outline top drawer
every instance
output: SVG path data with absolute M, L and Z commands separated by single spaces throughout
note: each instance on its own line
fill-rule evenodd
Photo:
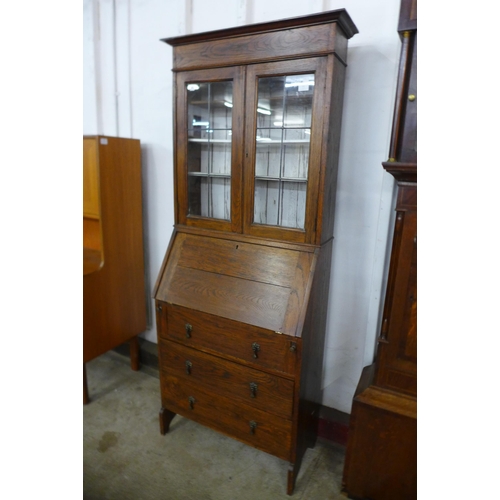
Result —
M 252 366 L 290 374 L 294 375 L 296 362 L 300 355 L 300 338 L 281 335 L 264 329 L 186 308 L 157 301 L 157 325 L 159 337 L 178 342 L 182 344 L 239 361 L 243 361 Z

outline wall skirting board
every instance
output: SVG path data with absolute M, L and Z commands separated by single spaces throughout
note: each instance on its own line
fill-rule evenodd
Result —
M 349 425 L 349 414 L 322 405 L 320 408 L 318 432 L 318 438 L 343 446 L 347 446 L 347 441 Z M 139 337 L 140 353 L 140 366 L 145 366 L 154 370 L 159 370 L 157 344 L 149 341 L 143 338 Z M 115 348 L 114 351 L 123 356 L 126 363 L 129 364 L 129 356 L 130 352 L 128 342 Z

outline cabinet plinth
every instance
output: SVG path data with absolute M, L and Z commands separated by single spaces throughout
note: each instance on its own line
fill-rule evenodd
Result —
M 287 492 L 291 495 L 305 447 L 313 445 L 320 399 L 322 354 L 325 331 L 332 244 L 339 139 L 348 39 L 358 32 L 344 9 L 312 16 L 166 39 L 174 47 L 175 113 L 175 229 L 154 289 L 160 364 L 161 396 L 160 427 L 163 435 L 177 413 L 289 462 Z

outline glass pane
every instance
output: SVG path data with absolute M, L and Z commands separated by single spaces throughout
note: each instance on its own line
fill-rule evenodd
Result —
M 306 184 L 305 182 L 281 182 L 281 204 L 279 225 L 285 227 L 301 229 L 304 229 L 305 223 Z
M 305 225 L 306 182 L 298 182 L 276 181 L 256 179 L 255 186 L 254 222 L 259 224 L 274 225 L 291 228 L 304 229 Z
M 314 74 L 302 75 L 286 76 L 285 89 L 286 96 L 284 108 L 285 114 L 284 127 L 311 127 L 311 121 L 312 102 L 314 87 Z
M 289 129 L 284 131 L 283 160 L 282 178 L 291 178 L 307 180 L 308 168 L 309 151 L 310 133 L 310 129 Z
M 191 83 L 186 85 L 187 91 L 188 111 L 187 124 L 188 122 L 189 137 L 200 138 L 202 133 L 206 131 L 209 127 L 209 99 L 210 83 Z
M 279 189 L 279 182 L 275 181 L 257 180 L 256 179 L 255 184 L 254 222 L 259 224 L 278 225 Z
M 230 218 L 231 192 L 231 185 L 230 178 L 226 177 L 212 177 L 192 174 L 189 178 L 189 204 L 188 211 L 189 215 L 229 220 Z
M 268 129 L 257 129 L 256 159 L 255 170 L 256 177 L 268 177 L 279 178 L 280 174 L 281 156 L 281 146 L 283 131 L 282 129 Z
M 218 129 L 231 130 L 232 122 L 232 104 L 233 100 L 232 89 L 232 82 L 222 81 L 224 82 L 215 82 L 210 84 L 210 129 Z
M 232 96 L 233 84 L 231 80 L 220 82 L 210 82 L 190 83 L 186 84 L 187 98 L 187 126 L 188 144 L 187 148 L 188 192 L 188 206 L 189 214 L 198 216 L 229 220 L 230 216 L 231 155 L 232 149 Z
M 258 91 L 256 137 L 255 176 L 254 223 L 304 229 L 310 141 L 312 106 L 315 80 L 313 74 L 301 74 L 276 77 L 260 78 L 258 84 Z
M 260 78 L 258 88 L 257 123 L 257 128 L 281 127 L 281 123 L 275 124 L 278 119 L 281 120 L 283 115 L 283 104 L 285 77 L 272 77 L 268 78 Z

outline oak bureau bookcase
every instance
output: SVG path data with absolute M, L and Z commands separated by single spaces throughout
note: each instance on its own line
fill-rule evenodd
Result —
M 332 245 L 338 155 L 348 40 L 358 31 L 344 9 L 303 17 L 164 39 L 173 47 L 175 218 L 176 224 L 154 290 L 156 306 L 162 404 L 160 414 L 161 433 L 165 435 L 175 414 L 184 416 L 289 462 L 287 493 L 292 494 L 304 447 L 314 444 L 314 432 L 321 395 L 321 378 Z

